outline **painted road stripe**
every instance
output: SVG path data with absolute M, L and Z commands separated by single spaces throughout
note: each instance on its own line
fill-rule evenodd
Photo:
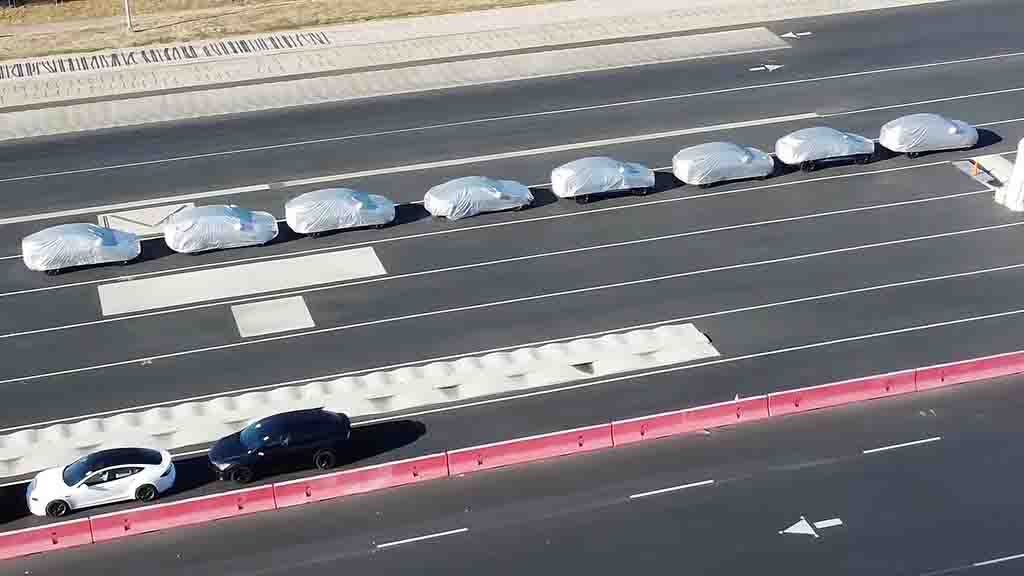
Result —
M 1016 555 L 1007 556 L 984 561 L 977 562 L 971 565 L 978 568 L 979 567 L 1001 563 L 1024 558 L 1024 554 L 1014 554 Z
M 635 494 L 629 496 L 630 499 L 636 499 L 656 495 L 673 492 L 690 488 L 704 486 L 714 484 L 715 481 L 712 479 L 697 482 L 671 487 Z
M 101 285 L 97 287 L 103 315 L 122 314 L 297 288 L 387 274 L 373 247 L 348 250 L 184 273 Z
M 820 529 L 838 526 L 844 525 L 840 518 L 832 518 L 834 519 L 825 520 L 813 523 L 813 527 Z
M 313 328 L 315 324 L 308 309 L 303 297 L 297 296 L 233 306 L 231 310 L 240 336 L 246 338 L 290 331 Z
M 872 449 L 864 450 L 862 454 L 869 454 L 907 447 L 930 443 L 942 440 L 941 436 L 937 436 L 929 438 L 915 441 L 880 447 Z
M 978 62 L 1005 59 L 1024 56 L 1024 52 L 1012 52 L 985 56 L 869 70 L 848 73 L 749 85 L 641 99 L 627 100 L 595 105 L 489 117 L 460 121 L 381 131 L 254 147 L 136 162 L 5 178 L 0 179 L 0 183 L 111 170 L 254 152 L 319 144 L 356 139 L 375 137 L 513 120 L 523 119 L 638 105 L 792 85 L 796 85 L 840 79 Z M 98 212 L 101 208 L 86 213 Z
M 468 528 L 458 528 L 460 529 L 451 530 L 407 539 L 384 543 L 376 545 L 376 548 L 382 549 L 409 543 L 438 538 L 451 535 L 468 532 Z

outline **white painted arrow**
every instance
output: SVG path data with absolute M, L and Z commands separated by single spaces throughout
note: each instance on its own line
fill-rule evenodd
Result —
M 749 68 L 749 71 L 768 71 L 770 72 L 778 69 L 784 67 L 784 65 L 765 64 L 757 67 Z
M 811 535 L 816 538 L 820 537 L 814 528 L 823 529 L 843 525 L 842 519 L 838 518 L 829 519 L 812 523 L 808 522 L 804 516 L 801 516 L 799 521 L 784 530 L 779 532 L 781 534 L 796 534 Z
M 806 31 L 808 32 L 789 32 L 781 35 L 781 37 L 788 38 L 795 38 L 808 36 L 813 35 L 813 32 Z

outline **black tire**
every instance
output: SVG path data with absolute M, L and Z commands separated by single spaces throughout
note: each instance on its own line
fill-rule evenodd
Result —
M 703 183 L 698 185 L 698 187 L 701 189 L 706 189 L 710 188 L 712 184 L 710 183 Z
M 151 484 L 143 484 L 136 489 L 135 494 L 135 499 L 141 502 L 150 502 L 156 499 L 159 493 L 156 487 Z
M 229 473 L 230 480 L 238 484 L 246 484 L 250 482 L 254 479 L 254 474 L 251 468 L 240 466 L 239 467 L 232 469 Z
M 638 188 L 633 190 L 634 195 L 643 196 L 647 195 L 649 193 L 650 189 L 645 187 L 641 188 Z
M 579 195 L 581 196 L 576 196 L 576 203 L 579 204 L 586 204 L 588 203 L 590 199 L 589 195 Z
M 317 469 L 326 470 L 333 468 L 337 463 L 337 458 L 335 454 L 332 450 L 325 449 L 319 451 L 314 455 L 313 460 L 314 465 Z
M 801 162 L 800 169 L 805 172 L 812 172 L 817 169 L 817 165 L 816 161 L 812 160 Z
M 387 223 L 381 223 L 383 224 L 378 224 L 373 227 L 376 229 L 382 229 L 386 228 L 389 224 Z
M 906 157 L 913 159 L 920 157 L 921 153 L 919 152 L 908 152 Z
M 54 518 L 66 516 L 71 510 L 70 504 L 63 500 L 55 500 L 46 505 L 46 515 Z
M 862 165 L 869 164 L 872 160 L 874 154 L 868 154 L 864 155 L 856 157 L 856 163 Z
M 321 232 L 313 232 L 308 235 L 312 238 L 319 238 L 321 237 L 323 233 Z
M 45 270 L 44 273 L 48 276 L 56 276 L 60 274 L 60 269 L 48 269 L 50 270 Z

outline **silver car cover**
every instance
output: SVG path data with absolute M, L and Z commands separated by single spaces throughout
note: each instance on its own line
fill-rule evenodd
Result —
M 480 176 L 469 176 L 452 180 L 433 187 L 427 191 L 424 197 L 424 208 L 434 216 L 456 220 L 487 212 L 513 209 L 531 204 L 534 198 L 529 188 L 519 182 L 508 180 L 498 180 Z
M 394 220 L 396 213 L 395 203 L 386 197 L 344 188 L 331 188 L 312 191 L 292 199 L 285 204 L 285 220 L 294 232 L 305 234 L 315 233 L 341 229 L 381 225 L 389 223 Z
M 587 157 L 570 162 L 554 169 L 551 174 L 551 184 L 553 193 L 560 198 L 566 198 L 624 190 L 651 188 L 655 183 L 655 176 L 653 171 L 642 164 L 619 161 L 608 157 Z
M 904 153 L 970 148 L 976 145 L 978 140 L 978 133 L 976 129 L 963 121 L 949 119 L 937 114 L 921 113 L 901 117 L 884 124 L 880 131 L 879 143 L 886 148 L 895 152 Z
M 28 268 L 35 271 L 57 270 L 72 267 L 133 260 L 141 253 L 141 246 L 138 237 L 131 233 L 86 223 L 74 223 L 51 227 L 25 237 L 22 241 L 22 258 Z
M 774 170 L 774 161 L 769 154 L 756 148 L 742 146 L 729 142 L 712 142 L 682 149 L 673 158 L 673 172 L 677 179 L 687 184 L 700 185 L 730 180 L 763 177 L 770 175 Z
M 775 151 L 777 158 L 786 164 L 795 165 L 805 161 L 873 154 L 874 150 L 874 144 L 872 140 L 856 134 L 842 132 L 828 127 L 813 127 L 796 131 L 785 136 L 776 142 Z
M 174 252 L 191 253 L 263 244 L 275 238 L 278 233 L 278 226 L 275 218 L 269 213 L 248 210 L 234 205 L 211 205 L 188 208 L 179 211 L 165 224 L 164 233 L 166 243 Z

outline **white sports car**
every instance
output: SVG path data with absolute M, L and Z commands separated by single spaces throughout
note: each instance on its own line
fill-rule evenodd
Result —
M 860 135 L 838 131 L 829 127 L 813 127 L 796 131 L 785 136 L 777 141 L 775 151 L 779 160 L 788 165 L 799 165 L 803 171 L 814 171 L 821 161 L 853 158 L 859 163 L 864 164 L 869 163 L 874 155 L 875 146 L 873 141 Z
M 645 194 L 653 189 L 655 182 L 655 175 L 653 171 L 642 164 L 619 161 L 608 157 L 587 157 L 562 165 L 551 172 L 551 184 L 553 193 L 560 198 L 575 198 L 578 203 L 587 203 L 591 195 L 626 190 L 631 190 L 639 194 Z
M 775 168 L 774 161 L 770 155 L 759 149 L 751 147 L 745 147 L 729 142 L 712 142 L 682 149 L 673 158 L 673 172 L 677 179 L 687 184 L 704 187 L 722 181 L 755 178 L 766 178 L 772 174 Z
M 29 484 L 26 495 L 28 506 L 31 513 L 38 516 L 62 517 L 75 510 L 108 503 L 132 500 L 148 502 L 170 489 L 175 480 L 176 470 L 168 451 L 143 448 L 116 448 L 96 452 L 83 457 L 68 466 L 48 469 L 39 473 Z
M 164 233 L 166 243 L 172 250 L 182 253 L 195 253 L 213 250 L 259 245 L 269 242 L 278 235 L 278 226 L 275 218 L 269 213 L 248 210 L 234 205 L 210 205 L 187 208 L 178 212 L 165 224 Z
M 141 252 L 141 246 L 138 237 L 130 233 L 86 223 L 77 223 L 54 226 L 32 234 L 22 239 L 22 257 L 25 264 L 29 269 L 54 274 L 65 268 L 114 262 L 126 263 L 136 258 Z
M 424 207 L 431 215 L 456 220 L 487 212 L 520 209 L 531 204 L 534 198 L 529 188 L 519 182 L 508 180 L 499 180 L 478 176 L 471 176 L 455 179 L 433 187 L 427 191 L 424 197 Z
M 900 153 L 905 153 L 912 158 L 929 151 L 951 150 L 972 148 L 978 143 L 979 134 L 974 127 L 960 120 L 949 119 L 937 114 L 922 113 L 904 116 L 891 121 L 881 127 L 879 143 L 887 149 Z
M 373 226 L 382 227 L 395 220 L 396 210 L 395 203 L 384 196 L 369 194 L 345 188 L 333 188 L 312 191 L 301 195 L 287 202 L 285 206 L 286 221 L 293 231 L 303 234 L 317 235 L 324 232 L 341 229 Z

